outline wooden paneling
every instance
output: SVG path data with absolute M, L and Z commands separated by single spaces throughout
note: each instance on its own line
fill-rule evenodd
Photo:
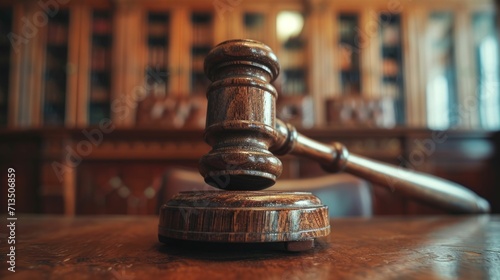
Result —
M 151 198 L 145 199 L 146 189 L 161 180 L 162 173 L 168 166 L 180 166 L 196 170 L 199 158 L 209 151 L 209 146 L 203 142 L 203 134 L 201 130 L 116 129 L 110 133 L 103 133 L 94 128 L 86 130 L 49 130 L 9 132 L 0 132 L 0 162 L 5 169 L 10 164 L 18 166 L 20 203 L 23 212 L 63 213 L 67 215 L 117 213 L 155 214 L 157 203 Z M 498 140 L 488 133 L 478 132 L 450 132 L 440 134 L 445 141 L 431 145 L 433 131 L 412 129 L 386 130 L 314 129 L 301 131 L 306 135 L 325 143 L 336 141 L 344 142 L 351 152 L 385 162 L 437 175 L 467 186 L 490 201 L 495 211 L 499 210 L 498 189 Z M 382 187 L 373 186 L 374 211 L 375 215 L 442 213 L 434 209 L 415 204 Z M 309 178 L 326 174 L 318 164 L 312 161 L 285 155 L 282 159 L 284 168 L 281 178 Z M 111 183 L 116 176 L 128 187 L 128 192 L 123 189 L 121 197 Z M 142 206 L 126 207 L 126 197 L 123 192 L 134 193 L 137 197 L 131 205 L 140 200 Z M 109 199 L 109 203 L 99 204 L 100 199 Z
M 168 166 L 172 166 L 172 162 L 164 161 L 131 161 L 127 162 L 113 161 L 85 161 L 78 170 L 77 185 L 77 196 L 76 215 L 114 214 L 145 215 L 157 214 L 162 198 L 158 196 L 162 192 L 161 187 L 162 176 Z M 175 166 L 186 166 L 194 168 L 193 163 L 188 161 L 178 161 Z

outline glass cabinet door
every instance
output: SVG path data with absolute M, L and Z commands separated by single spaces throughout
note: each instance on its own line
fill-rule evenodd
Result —
M 472 15 L 474 51 L 476 64 L 476 68 L 477 88 L 476 92 L 479 109 L 479 120 L 481 128 L 490 129 L 496 129 L 500 128 L 500 107 L 499 66 L 499 47 L 496 26 L 496 22 L 495 15 L 490 12 L 479 12 Z
M 451 113 L 457 105 L 455 61 L 455 49 L 453 32 L 454 30 L 454 15 L 450 12 L 439 11 L 430 13 L 428 17 L 426 35 L 426 47 L 425 52 L 427 80 L 426 89 L 427 124 L 429 128 L 436 129 L 445 129 L 450 127 L 456 125 L 457 119 L 452 117 Z

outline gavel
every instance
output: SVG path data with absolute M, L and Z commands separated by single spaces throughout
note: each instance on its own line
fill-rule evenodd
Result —
M 217 45 L 205 58 L 204 71 L 212 83 L 207 90 L 208 106 L 204 140 L 212 147 L 211 151 L 200 159 L 199 170 L 206 183 L 225 191 L 182 193 L 163 206 L 160 212 L 160 239 L 165 238 L 225 242 L 287 242 L 287 249 L 292 250 L 312 247 L 311 240 L 330 233 L 326 209 L 316 197 L 308 193 L 284 193 L 268 191 L 260 191 L 272 186 L 282 172 L 282 163 L 275 155 L 290 154 L 308 158 L 318 162 L 328 172 L 347 172 L 389 189 L 396 193 L 456 213 L 489 213 L 489 203 L 467 188 L 440 178 L 379 162 L 349 153 L 342 143 L 324 144 L 308 138 L 297 132 L 296 128 L 276 118 L 275 105 L 278 93 L 271 83 L 277 78 L 280 68 L 277 57 L 268 46 L 254 40 L 230 40 Z M 184 213 L 182 219 L 178 213 L 180 208 Z M 311 219 L 321 222 L 309 224 Z M 169 215 L 177 219 L 174 223 Z M 264 221 L 263 227 L 257 226 Z

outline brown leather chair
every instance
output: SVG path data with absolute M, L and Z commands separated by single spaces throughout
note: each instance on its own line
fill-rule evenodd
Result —
M 321 199 L 323 203 L 329 207 L 329 213 L 330 217 L 335 217 L 358 216 L 367 217 L 372 215 L 372 203 L 371 188 L 370 183 L 348 174 L 331 174 L 315 178 L 288 180 L 278 180 L 276 184 L 267 190 L 282 191 L 305 191 L 313 193 Z M 179 192 L 184 191 L 218 190 L 205 183 L 199 173 L 195 171 L 176 168 L 169 168 L 164 174 L 159 188 L 158 201 L 160 205 L 168 200 Z

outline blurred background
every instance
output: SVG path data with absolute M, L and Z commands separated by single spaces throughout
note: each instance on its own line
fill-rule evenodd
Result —
M 339 1 L 315 0 L 142 0 L 0 0 L 0 179 L 6 183 L 8 167 L 16 169 L 16 208 L 17 212 L 76 215 L 93 214 L 156 214 L 159 205 L 168 198 L 165 194 L 170 170 L 181 168 L 196 171 L 198 159 L 210 149 L 203 140 L 206 109 L 205 91 L 209 83 L 203 72 L 203 60 L 212 47 L 227 39 L 246 38 L 258 40 L 270 46 L 281 62 L 281 74 L 274 84 L 280 94 L 277 103 L 277 117 L 294 124 L 306 135 L 323 142 L 341 141 L 353 152 L 382 161 L 441 176 L 469 187 L 490 201 L 495 212 L 500 212 L 500 121 L 499 52 L 497 15 L 498 3 L 492 0 L 361 0 Z M 440 213 L 435 210 L 409 201 L 381 188 L 372 188 L 371 193 L 374 215 Z M 325 174 L 315 162 L 285 156 L 282 179 L 316 178 Z M 6 184 L 2 183 L 2 198 L 7 194 Z

